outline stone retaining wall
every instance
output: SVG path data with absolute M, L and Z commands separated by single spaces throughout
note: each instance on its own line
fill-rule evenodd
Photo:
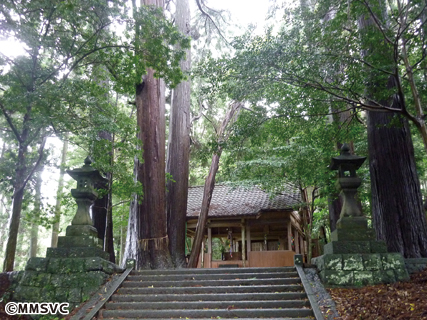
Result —
M 354 287 L 384 283 L 390 283 L 398 281 L 407 280 L 408 276 L 403 258 L 399 253 L 354 253 L 350 254 L 327 254 L 312 259 L 312 263 L 317 265 L 322 282 L 329 286 L 350 287 Z
M 18 286 L 12 294 L 12 300 L 17 301 L 40 302 L 69 302 L 71 307 L 75 306 L 86 300 L 104 284 L 112 273 L 124 270 L 118 268 L 115 264 L 99 257 L 75 258 L 45 258 L 35 257 L 29 259 L 24 272 Z

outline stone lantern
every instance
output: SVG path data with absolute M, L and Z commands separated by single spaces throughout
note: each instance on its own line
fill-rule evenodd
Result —
M 356 200 L 357 189 L 361 184 L 361 179 L 357 177 L 356 170 L 362 165 L 366 158 L 350 154 L 350 147 L 345 143 L 342 147 L 340 156 L 333 157 L 330 167 L 331 170 L 338 170 L 339 175 L 337 183 L 340 188 L 343 199 L 343 204 L 339 219 L 336 225 L 336 229 L 331 233 L 330 242 L 324 246 L 324 255 L 313 258 L 311 262 L 317 266 L 322 282 L 329 286 L 344 287 L 354 287 L 399 281 L 409 279 L 401 253 L 389 253 L 385 242 L 381 240 L 376 240 L 375 230 L 368 227 L 367 218 L 362 212 Z
M 101 182 L 106 182 L 107 180 L 100 175 L 99 171 L 92 167 L 91 164 L 92 162 L 88 156 L 84 161 L 85 165 L 80 168 L 75 169 L 71 170 L 67 170 L 67 172 L 73 179 L 77 181 L 77 188 L 71 190 L 71 195 L 75 198 L 78 208 L 76 213 L 71 223 L 73 225 L 92 225 L 92 220 L 90 216 L 90 207 L 97 198 L 98 195 L 94 187 L 95 184 Z
M 58 247 L 102 247 L 102 240 L 98 239 L 97 231 L 93 224 L 90 214 L 90 208 L 96 199 L 98 195 L 95 189 L 95 184 L 106 183 L 106 179 L 102 177 L 98 170 L 92 167 L 90 158 L 88 156 L 84 161 L 85 164 L 80 168 L 66 171 L 73 179 L 77 181 L 77 188 L 71 190 L 72 197 L 74 197 L 78 207 L 75 215 L 72 220 L 71 225 L 67 227 L 66 236 L 58 238 Z
M 341 190 L 341 193 L 343 197 L 343 203 L 340 215 L 340 220 L 345 217 L 362 217 L 363 215 L 358 205 L 355 197 L 359 186 L 361 185 L 361 179 L 357 177 L 356 170 L 359 169 L 366 159 L 366 157 L 362 157 L 350 154 L 350 148 L 345 142 L 342 147 L 340 156 L 333 157 L 330 167 L 331 170 L 338 170 L 339 177 L 338 178 L 338 184 Z

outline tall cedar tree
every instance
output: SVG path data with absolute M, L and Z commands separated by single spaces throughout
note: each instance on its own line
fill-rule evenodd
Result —
M 135 159 L 134 171 L 136 179 L 142 184 L 144 194 L 142 198 L 137 196 L 132 202 L 129 215 L 128 230 L 124 259 L 135 258 L 138 269 L 157 269 L 173 267 L 169 251 L 168 243 L 165 195 L 165 85 L 163 80 L 154 77 L 155 70 L 147 67 L 147 72 L 143 77 L 142 82 L 136 86 L 137 125 L 140 131 L 138 137 L 142 143 L 142 154 L 143 162 Z M 163 0 L 143 0 L 143 5 L 150 5 L 163 8 Z
M 405 258 L 412 258 L 427 257 L 427 226 L 425 214 L 423 209 L 421 192 L 414 157 L 414 152 L 408 120 L 399 113 L 368 111 L 367 117 L 369 161 L 371 181 L 373 220 L 378 239 L 385 240 L 389 251 L 394 252 L 400 252 Z M 358 20 L 361 36 L 364 59 L 369 55 L 375 56 L 380 49 L 382 56 L 389 57 L 392 66 L 393 48 L 384 42 L 374 44 L 368 35 L 380 32 L 374 22 L 373 15 L 387 19 L 385 1 L 368 1 L 368 5 L 371 11 L 370 15 L 363 16 Z M 403 102 L 397 93 L 388 99 L 376 96 L 379 88 L 395 89 L 398 82 L 393 75 L 382 81 L 377 78 L 370 81 L 367 90 L 369 95 L 374 99 L 380 101 L 382 105 L 388 105 L 393 108 L 400 109 Z
M 173 180 L 168 180 L 167 185 L 166 205 L 168 224 L 169 248 L 173 263 L 177 267 L 185 267 L 185 235 L 187 204 L 188 190 L 189 164 L 189 157 L 190 139 L 189 135 L 190 127 L 190 81 L 183 81 L 173 90 L 171 106 L 168 144 L 167 165 L 166 171 L 171 175 Z M 176 5 L 176 12 L 175 19 L 176 25 L 180 32 L 187 36 L 190 36 L 190 9 L 188 0 L 177 0 Z M 183 72 L 189 72 L 191 65 L 191 53 L 190 48 L 186 50 L 186 58 L 179 63 Z

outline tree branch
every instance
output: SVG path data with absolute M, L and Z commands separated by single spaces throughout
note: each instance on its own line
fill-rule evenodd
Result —
M 7 113 L 2 103 L 0 101 L 0 107 L 7 121 L 15 136 L 19 143 L 23 143 L 21 136 L 16 128 L 13 123 L 11 118 L 10 117 Z
M 223 35 L 221 31 L 215 22 L 209 14 L 203 10 L 201 2 L 201 0 L 196 0 L 196 3 L 199 9 L 203 16 L 204 16 L 209 20 L 211 21 L 214 26 L 217 30 L 222 39 L 228 44 L 230 44 L 227 40 Z
M 30 179 L 39 166 L 43 158 L 44 153 L 44 149 L 47 137 L 45 135 L 42 139 L 39 149 L 39 156 L 36 163 L 33 167 L 30 172 L 25 179 L 23 183 L 19 188 L 15 190 L 15 194 L 23 190 Z

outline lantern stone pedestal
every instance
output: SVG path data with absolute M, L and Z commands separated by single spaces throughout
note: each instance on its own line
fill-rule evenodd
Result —
M 114 272 L 123 272 L 123 269 L 109 261 L 109 254 L 103 250 L 103 244 L 97 235 L 97 230 L 92 225 L 92 221 L 89 214 L 90 207 L 97 196 L 96 192 L 93 187 L 95 182 L 104 179 L 91 165 L 91 161 L 87 157 L 84 167 L 67 171 L 77 182 L 77 189 L 72 189 L 72 195 L 76 200 L 78 208 L 71 225 L 67 227 L 65 236 L 58 237 L 58 248 L 47 248 L 46 258 L 34 257 L 29 259 L 24 272 L 18 278 L 19 283 L 12 295 L 12 300 L 17 301 L 40 302 L 69 302 L 71 309 L 85 301 L 102 286 Z
M 317 266 L 321 280 L 328 287 L 354 287 L 384 283 L 390 283 L 410 279 L 401 253 L 388 253 L 385 241 L 377 241 L 375 231 L 368 227 L 367 219 L 360 210 L 355 199 L 356 192 L 362 181 L 356 175 L 356 171 L 366 158 L 349 155 L 349 147 L 344 143 L 340 156 L 333 158 L 331 169 L 339 169 L 338 183 L 343 199 L 343 207 L 335 229 L 331 235 L 331 242 L 324 246 L 324 255 L 312 259 L 312 263 Z

